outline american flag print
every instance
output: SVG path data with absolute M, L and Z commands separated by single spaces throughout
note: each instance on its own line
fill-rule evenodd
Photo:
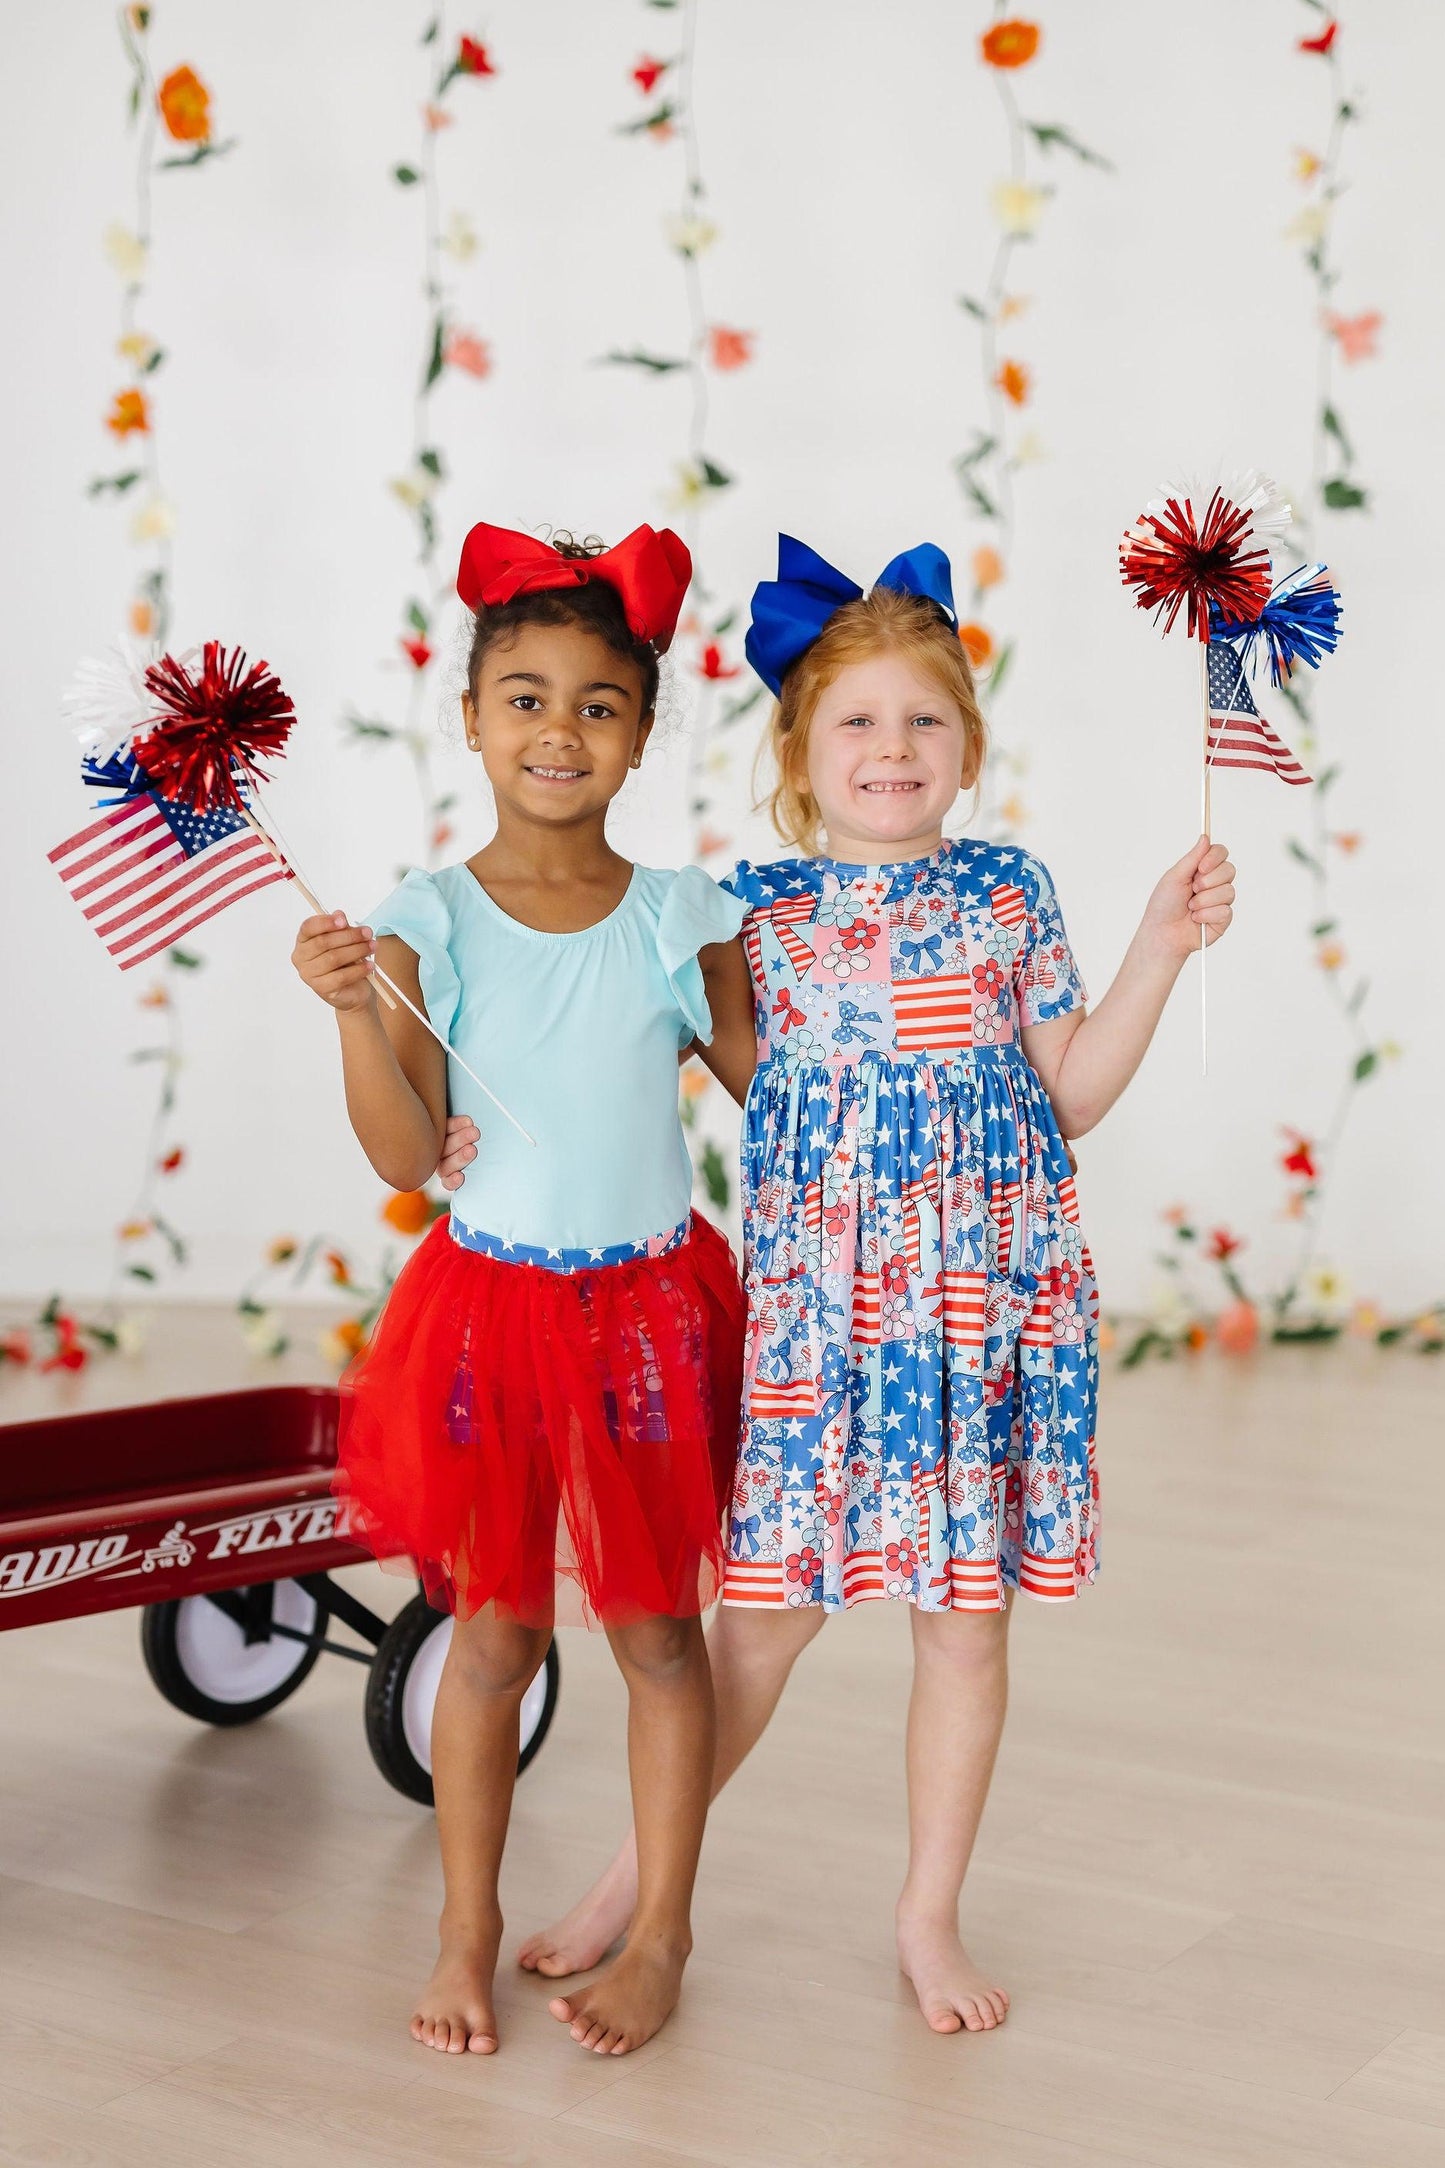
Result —
M 203 815 L 153 793 L 141 793 L 99 812 L 95 820 L 47 854 L 66 888 L 122 971 L 138 966 L 241 898 L 293 875 L 246 822 L 225 808 Z
M 824 859 L 741 865 L 727 884 L 749 907 L 743 935 L 753 965 L 760 1062 L 744 1121 L 743 1206 L 750 1311 L 748 1384 L 733 1502 L 724 1601 L 763 1607 L 906 1601 L 924 1609 L 999 1610 L 1013 1588 L 1047 1601 L 1075 1597 L 1097 1574 L 1097 1293 L 1064 1142 L 1020 1042 L 1026 1027 L 1079 1008 L 1085 995 L 1047 869 L 1021 849 L 965 841 L 899 867 L 840 866 Z M 812 942 L 817 967 L 802 972 L 780 936 L 784 928 Z M 830 961 L 868 943 L 868 971 L 844 976 Z
M 1310 784 L 1313 780 L 1255 707 L 1243 658 L 1227 641 L 1211 641 L 1207 662 L 1210 716 L 1209 763 L 1214 768 L 1252 769 L 1270 773 L 1295 786 Z

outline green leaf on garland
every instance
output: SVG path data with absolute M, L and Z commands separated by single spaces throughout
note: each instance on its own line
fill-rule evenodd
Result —
M 189 971 L 194 971 L 204 968 L 204 959 L 198 954 L 173 945 L 166 952 L 166 961 L 176 968 Z
M 712 629 L 716 637 L 723 637 L 732 630 L 737 621 L 739 612 L 735 607 L 730 609 L 719 619 L 715 623 Z
M 1056 147 L 1067 151 L 1082 163 L 1107 171 L 1114 171 L 1111 162 L 1085 145 L 1066 128 L 1058 124 L 1043 124 L 1025 121 L 1023 125 L 1041 149 L 1047 152 Z
M 1015 644 L 1011 641 L 1006 641 L 1001 647 L 986 680 L 987 691 L 991 701 L 997 694 L 1011 667 L 1015 651 Z
M 143 1264 L 133 1263 L 126 1267 L 127 1276 L 149 1283 L 154 1283 L 157 1279 L 157 1275 L 153 1268 Z
M 1354 1065 L 1353 1074 L 1355 1082 L 1362 1082 L 1370 1076 L 1378 1066 L 1379 1058 L 1377 1052 L 1372 1049 L 1366 1049 L 1358 1057 Z
M 998 517 L 997 508 L 991 499 L 974 478 L 967 465 L 960 461 L 955 461 L 955 471 L 965 495 L 977 513 L 984 518 L 993 519 Z
M 383 742 L 390 741 L 401 735 L 400 731 L 390 724 L 377 720 L 362 717 L 353 713 L 348 713 L 342 717 L 343 726 L 357 738 Z
M 87 486 L 87 496 L 94 498 L 108 493 L 123 494 L 142 478 L 142 470 L 128 470 L 111 476 L 96 477 Z
M 1161 1335 L 1152 1328 L 1145 1328 L 1121 1357 L 1121 1369 L 1134 1369 L 1157 1347 L 1163 1352 L 1168 1346 Z
M 726 1164 L 716 1143 L 710 1139 L 704 1147 L 699 1169 L 708 1200 L 716 1209 L 725 1209 L 729 1201 L 729 1185 Z
M 422 176 L 416 168 L 404 163 L 399 163 L 392 170 L 392 177 L 398 184 L 409 187 L 418 183 Z
M 699 470 L 702 481 L 709 489 L 720 489 L 730 486 L 733 480 L 731 475 L 704 455 L 699 461 Z
M 650 133 L 667 125 L 678 116 L 678 107 L 669 101 L 664 101 L 647 114 L 630 122 L 619 124 L 613 132 L 626 136 L 635 136 Z
M 1316 790 L 1322 793 L 1329 790 L 1342 772 L 1340 765 L 1336 763 L 1328 766 L 1316 780 L 1315 785 Z
M 438 18 L 433 17 L 423 32 L 419 42 L 424 47 L 434 43 L 437 37 L 440 25 Z
M 155 347 L 142 364 L 140 372 L 143 375 L 151 375 L 155 373 L 167 358 L 165 350 L 159 347 Z
M 1278 1344 L 1293 1344 L 1300 1345 L 1328 1343 L 1341 1337 L 1344 1328 L 1339 1324 L 1319 1320 L 1296 1326 L 1277 1324 L 1270 1333 L 1271 1340 Z
M 1321 427 L 1338 445 L 1344 462 L 1347 467 L 1353 462 L 1353 451 L 1337 411 L 1327 402 L 1321 410 Z
M 1323 919 L 1312 925 L 1310 931 L 1312 938 L 1322 938 L 1336 930 L 1339 921 L 1332 919 Z
M 406 620 L 419 636 L 425 637 L 429 630 L 429 620 L 421 605 L 413 599 L 408 602 L 406 609 Z
M 1367 491 L 1340 475 L 1326 481 L 1323 490 L 1323 502 L 1329 508 L 1337 511 L 1367 508 L 1368 500 Z
M 225 155 L 236 146 L 236 138 L 219 143 L 206 142 L 198 144 L 187 153 L 158 161 L 156 170 L 163 170 L 195 167 L 208 160 Z
M 628 351 L 612 350 L 598 359 L 598 365 L 617 365 L 634 367 L 659 375 L 684 369 L 687 365 L 685 360 L 658 355 L 639 348 Z
M 131 1050 L 126 1059 L 131 1063 L 139 1065 L 166 1059 L 169 1051 L 165 1046 L 154 1046 Z
M 997 439 L 982 431 L 976 431 L 973 442 L 967 450 L 958 455 L 954 463 L 956 472 L 969 470 L 997 449 Z
M 444 478 L 444 466 L 440 451 L 432 447 L 426 447 L 417 453 L 416 464 L 440 481 Z
M 765 688 L 759 683 L 749 691 L 730 699 L 720 712 L 716 723 L 719 728 L 725 728 L 739 720 L 753 709 L 763 697 Z
M 979 322 L 989 322 L 989 314 L 984 305 L 972 297 L 960 294 L 957 298 L 959 307 Z
M 1304 865 L 1323 879 L 1324 870 L 1317 859 L 1295 838 L 1287 838 L 1286 848 L 1291 856 L 1298 862 Z
M 423 382 L 423 390 L 429 390 L 442 375 L 444 368 L 444 321 L 439 313 L 433 323 L 430 350 Z

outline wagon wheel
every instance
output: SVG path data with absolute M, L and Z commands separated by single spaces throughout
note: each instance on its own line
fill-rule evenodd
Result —
M 452 1631 L 452 1618 L 433 1609 L 422 1594 L 417 1596 L 392 1620 L 372 1662 L 366 1695 L 365 1719 L 368 1744 L 381 1774 L 401 1793 L 423 1805 L 435 1804 L 431 1767 L 431 1723 L 436 1694 Z M 559 1683 L 559 1660 L 554 1639 L 521 1703 L 518 1774 L 525 1770 L 538 1752 L 553 1719 Z
M 141 1644 L 147 1670 L 162 1695 L 183 1713 L 220 1727 L 252 1722 L 280 1704 L 304 1681 L 318 1659 L 329 1616 L 327 1604 L 294 1580 L 281 1580 L 208 1595 L 198 1595 L 147 1605 L 141 1615 Z

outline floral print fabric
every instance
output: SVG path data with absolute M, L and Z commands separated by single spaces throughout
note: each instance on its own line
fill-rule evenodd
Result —
M 740 865 L 727 885 L 750 907 L 742 932 L 754 987 L 760 1060 L 745 1114 L 743 1185 L 749 1327 L 742 1441 L 732 1509 L 725 1602 L 844 1606 L 880 1595 L 932 1609 L 998 1610 L 1012 1587 L 1043 1598 L 1071 1598 L 1096 1572 L 1097 1488 L 1093 1461 L 1098 1300 L 1065 1149 L 1046 1094 L 1018 1044 L 1020 1027 L 1070 1013 L 1086 999 L 1046 868 L 1024 851 L 966 840 L 904 865 L 852 866 L 823 859 Z

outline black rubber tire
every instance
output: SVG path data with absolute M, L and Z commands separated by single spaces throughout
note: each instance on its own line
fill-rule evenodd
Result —
M 330 1614 L 325 1599 L 312 1596 L 316 1606 L 312 1645 L 299 1649 L 299 1660 L 294 1670 L 275 1689 L 251 1701 L 220 1701 L 200 1689 L 187 1674 L 179 1651 L 177 1631 L 182 1604 L 209 1601 L 205 1595 L 150 1604 L 142 1609 L 140 1630 L 143 1659 L 150 1677 L 161 1694 L 182 1713 L 217 1727 L 235 1727 L 256 1721 L 288 1699 L 308 1677 L 319 1657 Z M 244 1597 L 245 1588 L 229 1592 Z
M 433 1609 L 424 1595 L 418 1595 L 405 1606 L 388 1628 L 370 1667 L 365 1702 L 365 1727 L 368 1744 L 378 1770 L 393 1787 L 417 1804 L 434 1806 L 433 1777 L 415 1756 L 405 1734 L 404 1693 L 412 1665 L 431 1634 L 445 1623 L 446 1615 Z M 541 1747 L 552 1722 L 557 1699 L 560 1671 L 556 1640 L 550 1641 L 542 1667 L 545 1674 L 544 1700 L 534 1730 L 518 1756 L 518 1775 L 525 1771 Z

